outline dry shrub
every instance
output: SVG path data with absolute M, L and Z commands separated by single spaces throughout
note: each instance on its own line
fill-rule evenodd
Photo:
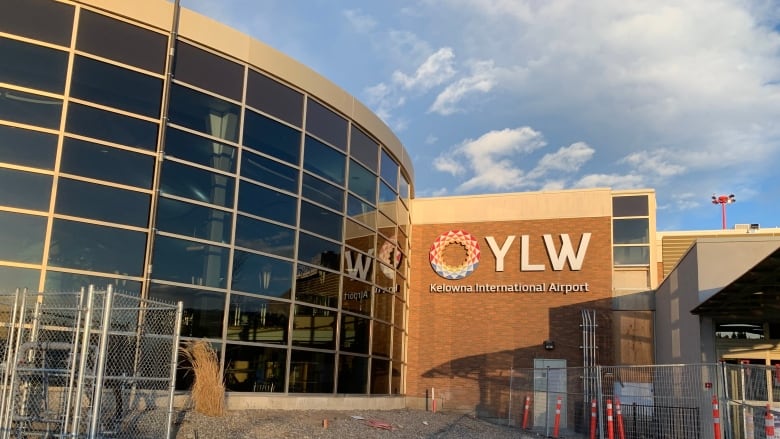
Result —
M 181 356 L 189 363 L 189 370 L 194 373 L 194 377 L 191 395 L 195 411 L 208 416 L 222 416 L 224 412 L 225 388 L 224 381 L 220 372 L 219 363 L 216 352 L 208 342 L 201 340 L 187 341 L 180 349 Z

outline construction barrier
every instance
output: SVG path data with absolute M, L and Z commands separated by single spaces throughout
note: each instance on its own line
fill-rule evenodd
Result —
M 618 439 L 625 439 L 625 432 L 623 422 L 623 418 L 621 410 L 620 400 L 617 397 L 615 401 L 616 419 L 618 434 Z
M 713 423 L 714 439 L 721 439 L 720 419 L 718 399 L 716 395 L 713 395 L 712 400 Z
M 768 403 L 766 407 L 765 424 L 765 437 L 768 439 L 774 438 L 775 434 L 774 417 L 771 411 L 771 407 Z
M 598 414 L 597 406 L 597 402 L 594 398 L 591 403 L 591 410 L 590 433 L 590 439 L 596 439 L 597 423 L 597 412 Z
M 607 423 L 608 435 L 608 439 L 614 439 L 614 435 L 613 414 L 613 409 L 612 400 L 608 398 L 607 403 L 607 409 L 606 407 L 607 415 Z
M 563 397 L 559 396 L 557 398 L 555 416 L 553 432 L 553 438 L 559 438 L 561 412 L 562 398 Z
M 526 395 L 525 399 L 522 426 L 523 430 L 528 428 L 528 420 L 529 416 L 530 408 L 531 397 L 528 395 Z

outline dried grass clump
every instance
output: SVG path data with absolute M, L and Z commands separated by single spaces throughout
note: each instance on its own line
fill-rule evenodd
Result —
M 224 412 L 225 386 L 223 378 L 220 372 L 219 363 L 216 352 L 208 342 L 201 340 L 187 341 L 180 349 L 181 356 L 189 363 L 189 370 L 194 373 L 194 377 L 191 395 L 195 411 L 208 416 L 222 416 Z

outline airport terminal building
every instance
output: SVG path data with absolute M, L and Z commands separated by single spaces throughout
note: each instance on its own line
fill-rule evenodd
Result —
M 183 338 L 209 340 L 219 353 L 230 400 L 260 406 L 333 407 L 342 404 L 397 406 L 421 405 L 432 387 L 450 409 L 474 410 L 492 398 L 483 383 L 511 368 L 654 363 L 654 291 L 663 273 L 655 227 L 655 193 L 651 190 L 614 191 L 610 188 L 416 199 L 411 158 L 393 132 L 363 104 L 307 67 L 245 35 L 166 0 L 4 0 L 0 17 L 0 57 L 0 87 L 0 288 L 26 287 L 43 291 L 72 291 L 87 285 L 115 285 L 118 290 L 154 299 L 184 302 Z M 181 376 L 176 387 L 188 389 L 188 377 Z

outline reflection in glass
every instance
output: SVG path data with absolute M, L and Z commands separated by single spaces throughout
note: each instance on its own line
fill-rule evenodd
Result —
M 648 195 L 637 195 L 635 196 L 617 196 L 612 198 L 613 217 L 636 216 L 646 216 L 649 214 L 648 199 Z
M 225 288 L 226 284 L 229 248 L 205 244 L 164 236 L 156 235 L 153 250 L 153 269 L 152 278 L 196 285 L 203 285 L 212 287 Z
M 174 76 L 177 80 L 186 82 L 203 89 L 211 91 L 235 100 L 241 100 L 244 77 L 244 70 L 243 66 L 179 40 L 177 40 L 176 52 L 176 61 L 174 65 Z
M 392 356 L 393 360 L 398 361 L 403 361 L 403 349 L 404 335 L 402 330 L 398 328 L 393 328 L 393 343 Z
M 163 162 L 160 186 L 160 194 L 178 196 L 225 207 L 232 207 L 234 195 L 235 178 L 229 175 L 219 174 L 167 160 Z
M 285 392 L 286 350 L 269 347 L 228 344 L 226 348 L 225 359 L 226 368 L 225 383 L 227 390 L 246 392 Z
M 63 172 L 106 181 L 144 188 L 151 188 L 152 182 L 152 174 L 154 170 L 154 156 L 141 154 L 112 147 L 66 137 L 64 141 L 60 169 Z M 120 162 L 122 166 L 117 166 Z
M 340 270 L 340 264 L 341 248 L 339 244 L 335 243 L 301 232 L 299 235 L 298 252 L 298 260 L 335 270 Z
M 52 176 L 8 169 L 4 168 L 0 168 L 0 205 L 27 209 L 48 211 L 50 202 L 52 182 Z
M 371 170 L 376 173 L 378 166 L 378 155 L 379 145 L 354 125 L 352 125 L 351 131 L 350 156 L 357 159 Z
M 296 274 L 296 285 L 295 300 L 300 301 L 307 302 L 312 304 L 334 308 L 338 308 L 338 301 L 340 276 L 338 274 L 318 269 L 307 265 L 299 264 Z
M 363 198 L 372 204 L 376 204 L 376 199 L 377 177 L 365 168 L 354 161 L 350 159 L 349 178 L 349 183 L 348 187 L 350 191 Z
M 644 244 L 649 243 L 649 218 L 625 219 L 617 219 L 613 219 L 613 244 Z
M 149 299 L 164 301 L 170 303 L 183 302 L 183 311 L 181 335 L 187 337 L 197 337 L 218 338 L 222 337 L 222 329 L 225 306 L 225 293 L 215 292 L 189 288 L 151 283 L 149 293 Z
M 46 217 L 41 217 L 0 211 L 0 259 L 11 261 L 38 264 L 42 264 L 43 248 L 46 230 Z M 37 280 L 34 285 L 37 287 Z
M 368 347 L 370 324 L 370 320 L 363 318 L 346 314 L 342 314 L 341 323 L 341 332 L 339 348 L 344 351 L 366 354 L 368 353 Z
M 331 208 L 340 212 L 344 209 L 344 190 L 340 188 L 308 174 L 303 174 L 302 196 L 310 200 Z
M 299 164 L 300 160 L 301 132 L 250 110 L 246 110 L 245 114 L 243 144 L 262 153 L 269 155 L 295 165 Z
M 345 155 L 319 141 L 307 136 L 305 143 L 304 159 L 303 163 L 304 169 L 339 185 L 344 186 L 346 161 Z
M 352 221 L 347 220 L 346 223 L 346 235 L 345 244 L 366 253 L 370 253 L 374 251 L 375 235 L 372 231 Z
M 303 95 L 296 91 L 266 76 L 251 70 L 250 69 L 248 79 L 246 97 L 246 104 L 297 126 L 301 126 L 303 107 Z
M 64 92 L 68 56 L 67 52 L 57 50 L 0 37 L 0 58 L 7 61 L 0 63 L 0 82 L 3 82 L 20 86 L 60 94 Z
M 392 361 L 391 378 L 391 394 L 401 394 L 403 381 L 402 382 L 403 371 L 405 368 L 405 364 L 398 361 Z
M 65 46 L 70 45 L 73 22 L 74 9 L 72 5 L 46 0 L 26 0 L 14 2 L 13 7 L 6 7 L 0 15 L 0 29 L 1 31 L 33 38 Z
M 332 393 L 334 389 L 334 367 L 335 355 L 333 354 L 316 352 L 293 350 L 291 355 L 290 373 L 288 391 L 291 393 Z
M 613 247 L 614 265 L 645 265 L 649 264 L 649 247 L 645 245 L 646 246 L 617 246 Z
M 294 305 L 295 313 L 293 319 L 293 345 L 300 346 L 324 349 L 335 349 L 336 320 L 337 312 L 297 304 Z
M 71 102 L 68 107 L 68 114 L 66 128 L 68 132 L 152 151 L 156 150 L 157 138 L 157 124 L 150 122 L 102 110 Z
M 155 226 L 158 230 L 217 242 L 226 243 L 230 240 L 232 225 L 232 213 L 163 197 L 159 197 L 157 209 L 157 217 Z
M 241 180 L 240 185 L 238 203 L 238 209 L 244 212 L 287 224 L 294 225 L 295 223 L 297 208 L 297 202 L 296 198 L 276 191 L 252 184 Z
M 372 355 L 376 356 L 389 357 L 390 353 L 391 337 L 391 326 L 377 321 L 373 321 Z
M 173 84 L 171 90 L 169 117 L 170 122 L 219 138 L 234 142 L 238 140 L 239 106 L 209 95 L 187 88 L 177 84 Z
M 338 388 L 337 393 L 344 394 L 364 394 L 367 392 L 368 374 L 368 358 L 364 357 L 339 354 L 339 365 Z
M 383 290 L 376 290 L 374 305 L 374 318 L 380 320 L 387 322 L 392 322 L 393 303 L 394 299 L 392 294 Z
M 397 201 L 397 196 L 383 181 L 380 185 L 379 200 L 379 210 L 383 213 L 393 221 L 397 223 L 397 213 L 396 209 Z
M 289 299 L 291 295 L 293 266 L 291 262 L 243 251 L 236 250 L 234 254 L 231 289 L 239 291 Z
M 50 134 L 18 128 L 0 125 L 0 162 L 2 162 L 51 170 L 54 166 L 57 144 L 57 136 Z
M 376 208 L 352 195 L 348 195 L 347 206 L 347 214 L 349 218 L 358 221 L 371 228 L 376 228 Z
M 400 328 L 401 329 L 405 328 L 404 321 L 405 312 L 404 311 L 404 302 L 397 296 L 395 296 L 394 301 L 394 315 L 393 322 L 396 328 Z
M 165 155 L 168 157 L 173 157 L 210 167 L 223 171 L 233 173 L 236 167 L 236 148 L 232 146 L 221 143 L 180 130 L 168 127 L 166 131 L 165 142 Z
M 317 206 L 307 202 L 301 202 L 301 209 L 300 228 L 338 241 L 342 240 L 343 218 L 341 215 Z
M 381 360 L 374 358 L 371 363 L 371 394 L 388 394 L 389 390 L 389 382 L 390 362 L 387 360 Z
M 381 154 L 380 175 L 384 180 L 391 187 L 394 192 L 397 190 L 398 184 L 398 176 L 399 166 L 383 148 Z
M 313 99 L 308 99 L 307 103 L 306 126 L 307 132 L 311 133 L 345 152 L 346 151 L 347 129 L 347 121 L 343 118 Z
M 373 287 L 369 284 L 350 277 L 344 276 L 343 281 L 342 303 L 341 308 L 345 310 L 365 315 L 370 315 L 371 311 L 371 303 Z M 360 276 L 364 274 L 369 274 L 364 272 L 369 270 L 355 270 L 357 275 Z M 360 254 L 359 260 L 366 260 L 370 261 L 370 257 Z M 370 262 L 363 265 L 364 269 Z
M 76 55 L 74 62 L 70 92 L 71 97 L 85 100 L 139 114 L 155 118 L 159 117 L 162 92 L 162 79 L 156 78 L 82 56 Z
M 13 291 L 17 288 L 23 289 L 26 288 L 31 291 L 39 291 L 38 287 L 40 274 L 40 270 L 36 269 L 21 268 L 0 266 L 0 291 L 8 292 Z
M 230 295 L 230 307 L 228 317 L 227 338 L 230 340 L 279 344 L 287 344 L 288 324 L 290 312 L 290 303 L 280 302 L 267 299 L 235 294 Z
M 127 230 L 60 219 L 54 219 L 49 257 L 49 265 L 69 268 L 109 273 L 117 273 L 129 276 L 141 276 L 146 242 L 146 233 Z
M 291 258 L 294 257 L 294 249 L 295 231 L 289 228 L 239 215 L 236 222 L 236 241 L 234 245 L 280 256 Z
M 297 193 L 298 189 L 298 170 L 278 162 L 250 152 L 247 150 L 242 151 L 241 166 L 241 176 L 262 183 L 293 193 Z
M 411 197 L 411 191 L 410 193 L 411 188 L 409 183 L 405 175 L 401 174 L 399 185 L 399 195 L 404 202 L 408 207 L 409 200 Z
M 55 206 L 55 213 L 129 225 L 140 227 L 148 226 L 150 203 L 150 195 L 143 193 L 65 178 L 61 177 L 58 182 Z
M 86 288 L 93 284 L 96 289 L 103 290 L 109 285 L 112 285 L 115 292 L 138 296 L 141 292 L 142 285 L 140 281 L 135 281 L 116 278 L 61 272 L 49 270 L 46 273 L 44 291 L 51 292 L 67 292 L 78 291 L 82 288 Z
M 55 129 L 59 127 L 62 107 L 62 101 L 58 99 L 27 93 L 0 87 L 0 119 L 26 124 Z

